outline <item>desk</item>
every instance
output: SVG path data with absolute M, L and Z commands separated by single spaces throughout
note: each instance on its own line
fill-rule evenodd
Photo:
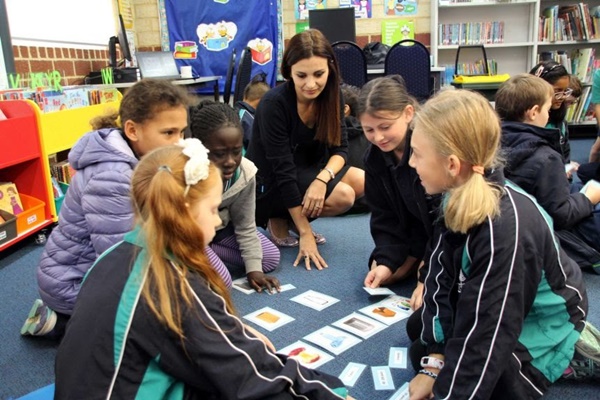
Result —
M 219 100 L 219 89 L 218 82 L 223 77 L 219 76 L 204 76 L 206 77 L 201 77 L 189 79 L 177 79 L 170 82 L 176 85 L 186 86 L 190 91 L 204 86 L 210 83 L 210 82 L 214 82 L 214 98 L 217 103 Z M 137 82 L 126 82 L 124 83 L 117 83 L 105 85 L 94 85 L 94 86 L 110 88 L 116 88 L 120 90 L 128 88 L 134 85 Z
M 445 67 L 431 67 L 430 71 L 432 76 L 434 80 L 434 92 L 438 92 L 441 87 L 441 74 L 445 72 Z M 385 68 L 380 68 L 378 64 L 375 68 L 367 68 L 368 79 L 370 80 L 375 78 L 380 77 L 385 75 Z

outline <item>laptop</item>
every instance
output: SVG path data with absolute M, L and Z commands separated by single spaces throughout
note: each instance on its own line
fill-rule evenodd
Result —
M 172 53 L 168 51 L 162 51 L 158 52 L 137 52 L 136 55 L 138 65 L 142 78 L 151 78 L 175 80 L 181 80 L 180 74 L 175 60 Z M 183 78 L 187 80 L 191 78 Z

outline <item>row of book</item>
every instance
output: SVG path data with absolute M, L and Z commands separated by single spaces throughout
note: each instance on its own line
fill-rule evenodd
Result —
M 600 59 L 595 58 L 595 48 L 579 48 L 568 52 L 563 50 L 555 51 L 549 51 L 541 52 L 538 56 L 538 62 L 540 61 L 553 60 L 563 65 L 568 72 L 576 76 L 584 83 L 591 83 L 594 70 L 600 68 Z
M 471 22 L 448 24 L 438 24 L 438 45 L 473 45 L 499 43 L 504 43 L 504 21 L 495 21 L 491 22 Z
M 591 86 L 585 86 L 583 90 L 578 102 L 570 106 L 567 112 L 566 117 L 566 121 L 572 123 L 578 123 L 590 121 L 595 121 L 594 105 L 591 101 Z
M 518 3 L 522 1 L 518 0 L 513 0 L 515 1 L 509 0 L 439 0 L 438 4 L 440 5 L 444 5 L 462 3 L 476 3 L 474 4 L 483 3 Z
M 544 8 L 539 21 L 538 40 L 542 42 L 571 41 L 596 39 L 600 38 L 600 6 L 595 6 L 590 9 L 586 3 L 578 3 L 564 6 L 555 5 Z
M 41 111 L 46 113 L 68 109 L 78 108 L 87 106 L 112 102 L 118 100 L 118 90 L 115 88 L 100 88 L 92 86 L 88 87 L 78 86 L 64 87 L 62 91 L 40 88 L 34 90 L 26 88 L 0 90 L 0 100 L 23 100 L 28 99 L 34 101 L 39 107 Z
M 456 66 L 458 70 L 458 72 L 455 71 L 455 65 L 443 65 L 444 69 L 445 67 L 444 73 L 441 77 L 441 85 L 450 85 L 453 80 L 455 75 L 486 75 L 483 60 L 479 60 L 469 63 L 460 63 Z M 488 59 L 488 70 L 491 75 L 496 75 L 498 72 L 498 62 L 494 59 Z
M 57 181 L 65 183 L 69 185 L 76 171 L 69 164 L 68 159 L 63 161 L 50 161 L 50 169 L 51 177 L 56 179 Z

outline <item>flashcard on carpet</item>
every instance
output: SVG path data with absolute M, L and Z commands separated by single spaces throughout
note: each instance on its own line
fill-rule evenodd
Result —
M 391 368 L 407 368 L 407 348 L 403 347 L 391 347 L 390 349 L 388 365 Z
M 333 297 L 311 290 L 309 290 L 301 294 L 290 299 L 290 300 L 314 309 L 320 311 L 340 301 Z
M 389 367 L 385 366 L 372 366 L 371 369 L 373 377 L 374 384 L 375 390 L 394 390 L 394 384 L 392 378 L 391 372 Z
M 408 317 L 407 314 L 398 312 L 393 310 L 384 303 L 380 302 L 375 304 L 370 305 L 359 310 L 359 312 L 363 313 L 369 317 L 379 321 L 387 325 L 390 325 Z
M 333 359 L 333 357 L 325 352 L 307 344 L 301 341 L 298 341 L 277 351 L 277 353 L 292 357 L 304 366 L 312 369 L 316 368 Z
M 350 362 L 345 368 L 339 376 L 340 380 L 344 383 L 345 386 L 353 387 L 362 373 L 366 367 L 366 365 L 352 362 Z
M 386 325 L 358 313 L 353 313 L 333 323 L 334 326 L 341 328 L 362 338 L 366 339 L 386 328 Z
M 294 318 L 280 312 L 269 307 L 265 307 L 242 317 L 270 331 L 272 331 L 294 320 Z
M 363 287 L 365 291 L 367 291 L 370 295 L 374 296 L 385 295 L 396 295 L 393 291 L 388 288 L 382 287 L 375 288 Z
M 410 383 L 406 382 L 398 390 L 388 399 L 391 400 L 409 400 L 410 396 L 409 391 L 409 384 Z
M 280 292 L 283 292 L 297 288 L 292 284 L 285 284 L 280 286 Z
M 326 326 L 304 337 L 304 339 L 309 341 L 327 350 L 336 355 L 340 354 L 349 348 L 361 342 L 361 340 L 348 333 L 332 327 Z
M 413 312 L 410 305 L 410 299 L 402 296 L 395 295 L 387 298 L 383 300 L 378 303 L 380 306 L 384 306 L 389 308 L 393 310 L 406 315 L 406 316 L 410 316 Z
M 237 290 L 243 292 L 241 293 L 249 294 L 256 293 L 256 291 L 250 285 L 246 277 L 242 277 L 232 281 L 232 287 Z

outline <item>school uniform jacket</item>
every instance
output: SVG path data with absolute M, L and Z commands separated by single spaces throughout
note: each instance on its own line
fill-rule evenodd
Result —
M 424 255 L 429 238 L 432 236 L 434 219 L 436 215 L 437 201 L 435 197 L 427 196 L 416 171 L 408 165 L 409 151 L 406 151 L 402 159 L 396 163 L 394 156 L 390 153 L 385 153 L 375 146 L 371 145 L 368 149 L 365 156 L 365 195 L 371 212 L 370 229 L 375 245 L 369 260 L 369 267 L 374 259 L 379 264 L 385 265 L 394 271 L 401 266 L 409 255 L 421 260 Z M 407 139 L 407 150 L 409 147 L 410 135 Z
M 490 219 L 462 234 L 452 232 L 441 225 L 436 226 L 436 238 L 430 259 L 425 284 L 421 340 L 426 346 L 428 354 L 440 353 L 445 355 L 445 364 L 434 384 L 435 399 L 533 399 L 541 397 L 551 382 L 560 378 L 574 355 L 574 346 L 582 330 L 588 306 L 586 293 L 579 268 L 558 246 L 553 234 L 552 221 L 532 197 L 507 180 L 500 203 L 500 216 Z M 502 172 L 497 171 L 489 178 L 501 185 L 504 180 Z
M 56 399 L 232 399 L 345 399 L 346 390 L 339 379 L 301 366 L 293 359 L 274 354 L 267 349 L 263 342 L 244 329 L 240 319 L 226 311 L 224 299 L 213 291 L 199 274 L 190 273 L 185 284 L 193 293 L 192 305 L 188 307 L 181 300 L 185 341 L 181 340 L 157 321 L 141 295 L 141 286 L 145 278 L 146 253 L 143 240 L 137 231 L 125 235 L 125 240 L 101 256 L 85 279 L 73 314 L 59 348 L 56 360 Z
M 593 209 L 593 205 L 583 193 L 570 193 L 570 184 L 566 176 L 559 139 L 560 134 L 557 129 L 547 129 L 524 123 L 504 121 L 502 125 L 502 144 L 507 161 L 505 172 L 507 178 L 514 182 L 536 198 L 538 202 L 554 220 L 555 229 L 559 230 L 571 228 L 585 218 L 591 216 Z

